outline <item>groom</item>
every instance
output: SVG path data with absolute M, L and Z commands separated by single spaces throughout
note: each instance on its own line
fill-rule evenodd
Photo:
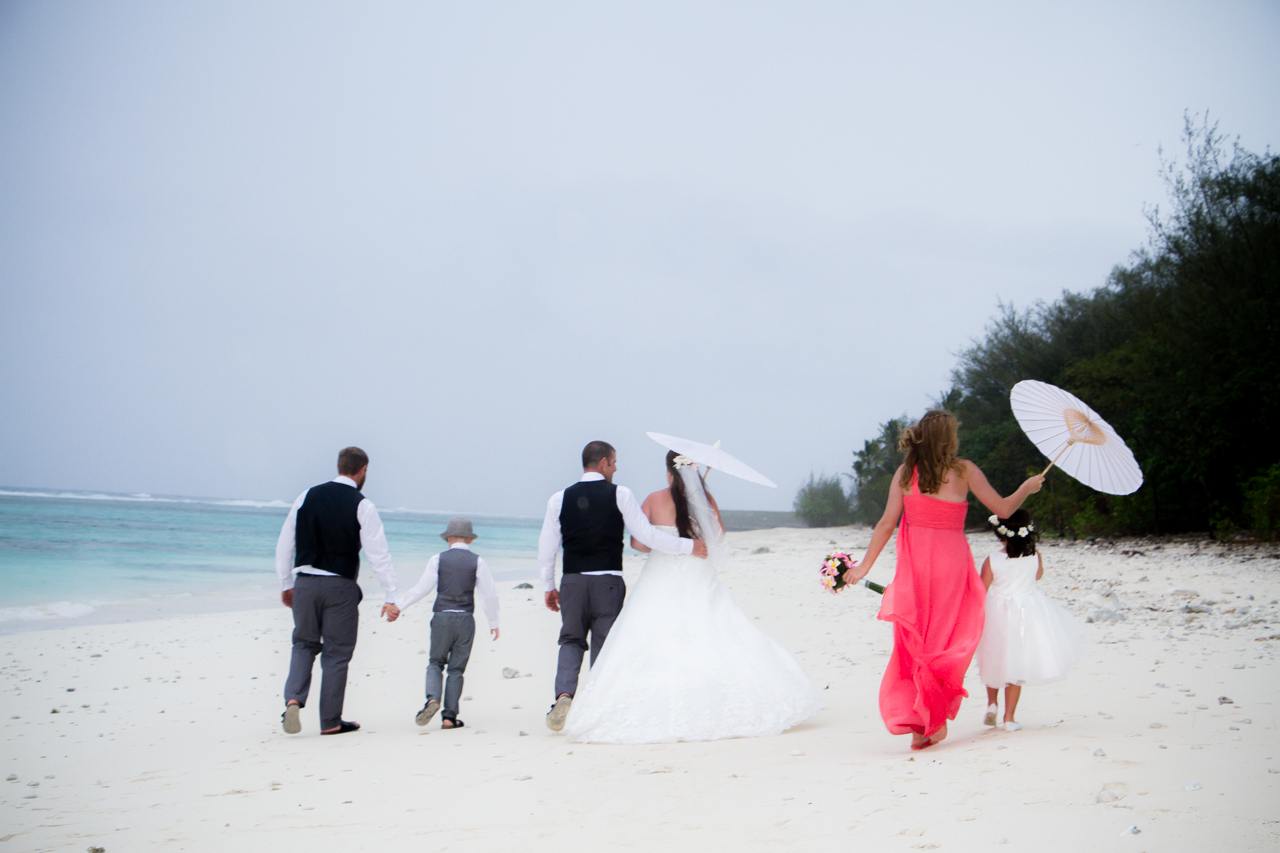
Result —
M 583 476 L 578 482 L 550 497 L 539 540 L 538 557 L 548 610 L 561 613 L 562 625 L 555 688 L 556 700 L 545 721 L 552 731 L 562 731 L 576 690 L 583 657 L 590 636 L 591 663 L 595 661 L 621 608 L 625 595 L 622 567 L 624 527 L 638 540 L 655 551 L 706 558 L 707 546 L 700 540 L 683 539 L 655 528 L 646 518 L 630 489 L 611 483 L 617 469 L 615 448 L 603 441 L 590 441 L 582 451 Z M 555 585 L 556 554 L 564 544 L 563 570 L 560 590 Z

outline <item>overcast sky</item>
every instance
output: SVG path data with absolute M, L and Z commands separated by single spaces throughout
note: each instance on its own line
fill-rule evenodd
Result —
M 781 485 L 777 490 L 713 479 L 726 507 L 787 510 L 808 473 L 849 471 L 853 449 L 896 414 L 918 415 L 947 385 L 956 357 L 1005 300 L 1021 306 L 1096 287 L 1147 238 L 1144 209 L 1165 201 L 1158 148 L 1179 156 L 1184 113 L 1208 111 L 1222 132 L 1258 152 L 1280 143 L 1280 6 L 1273 2 L 1169 3 L 276 3 L 0 2 L 0 439 L 0 485 L 286 500 L 331 474 L 338 448 L 357 443 L 372 456 L 367 493 L 379 506 L 539 516 L 549 493 L 577 478 L 581 445 L 600 437 L 620 448 L 620 481 L 642 495 L 663 484 L 660 449 L 643 435 L 649 429 L 723 444 Z

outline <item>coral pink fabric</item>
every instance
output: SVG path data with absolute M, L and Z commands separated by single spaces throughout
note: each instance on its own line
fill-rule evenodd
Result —
M 910 494 L 904 495 L 904 509 L 897 537 L 897 565 L 894 580 L 885 590 L 878 618 L 894 624 L 894 650 L 882 681 L 879 698 L 882 717 L 889 731 L 895 734 L 915 732 L 928 737 L 957 715 L 962 699 L 968 696 L 962 682 L 983 632 L 986 594 L 962 529 L 968 502 L 955 502 L 919 494 L 916 476 L 913 472 Z

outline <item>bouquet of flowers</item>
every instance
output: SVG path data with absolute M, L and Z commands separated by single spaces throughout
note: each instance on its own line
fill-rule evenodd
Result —
M 857 565 L 850 555 L 844 552 L 834 552 L 823 559 L 820 571 L 820 579 L 822 584 L 830 593 L 835 594 L 848 585 L 843 577 L 843 573 Z M 856 583 L 883 595 L 885 587 L 862 578 Z
M 848 553 L 838 551 L 824 557 L 820 571 L 820 580 L 824 587 L 832 594 L 837 593 L 847 585 L 842 574 L 856 564 Z

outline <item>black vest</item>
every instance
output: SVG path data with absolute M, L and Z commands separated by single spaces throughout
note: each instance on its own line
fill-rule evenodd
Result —
M 564 550 L 563 569 L 564 574 L 605 571 L 622 571 L 624 519 L 617 505 L 616 492 L 617 486 L 603 479 L 576 483 L 565 490 L 559 519 Z
M 364 498 L 359 490 L 347 484 L 332 481 L 310 488 L 297 512 L 295 535 L 295 566 L 309 566 L 355 580 L 359 574 L 361 542 L 357 508 Z
M 451 548 L 439 554 L 438 567 L 438 592 L 432 612 L 440 612 L 448 610 L 469 612 L 474 612 L 474 593 L 479 556 L 469 550 Z

